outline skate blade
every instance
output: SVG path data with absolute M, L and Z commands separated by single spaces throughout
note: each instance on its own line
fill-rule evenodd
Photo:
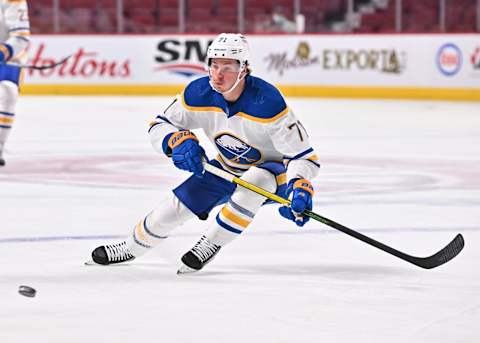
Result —
M 177 275 L 187 274 L 192 273 L 198 272 L 198 270 L 191 268 L 182 263 L 178 270 L 177 271 Z

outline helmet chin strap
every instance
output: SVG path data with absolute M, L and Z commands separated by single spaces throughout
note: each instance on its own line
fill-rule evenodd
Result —
M 219 91 L 221 90 L 216 89 L 211 80 L 211 73 L 209 68 L 209 83 L 213 90 L 223 95 L 226 95 L 232 92 L 238 85 L 241 81 L 241 80 L 245 78 L 246 74 L 246 73 L 242 76 L 240 77 L 241 74 L 244 69 L 244 66 L 239 73 L 236 81 L 230 89 L 224 92 Z

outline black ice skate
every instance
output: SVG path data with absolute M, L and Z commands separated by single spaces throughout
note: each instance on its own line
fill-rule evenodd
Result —
M 115 244 L 100 246 L 93 250 L 92 255 L 93 262 L 97 264 L 106 265 L 120 263 L 133 260 L 135 258 L 128 249 L 125 241 Z M 88 262 L 85 264 L 89 264 Z
M 205 236 L 202 236 L 192 249 L 183 255 L 181 259 L 182 264 L 176 274 L 181 274 L 195 272 L 202 269 L 205 265 L 211 261 L 218 252 L 220 250 L 221 246 L 214 244 L 208 240 Z

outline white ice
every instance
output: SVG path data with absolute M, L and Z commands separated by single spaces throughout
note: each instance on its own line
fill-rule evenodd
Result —
M 196 275 L 176 276 L 180 256 L 191 247 L 211 222 L 190 221 L 151 253 L 128 264 L 109 267 L 83 266 L 95 246 L 122 238 L 173 188 L 188 176 L 152 150 L 146 132 L 147 123 L 167 105 L 171 97 L 21 97 L 16 120 L 6 152 L 7 167 L 0 169 L 0 343 L 52 342 L 169 342 L 176 343 L 359 342 L 472 343 L 480 341 L 480 129 L 480 103 L 378 100 L 289 99 L 289 103 L 307 128 L 323 167 L 314 183 L 316 212 L 412 255 L 425 256 L 435 253 L 460 232 L 465 236 L 466 248 L 451 262 L 432 270 L 423 270 L 315 221 L 300 229 L 278 216 L 275 206 L 263 208 L 246 233 L 221 251 L 213 262 Z M 36 298 L 27 298 L 17 293 L 19 285 L 29 285 L 37 290 Z

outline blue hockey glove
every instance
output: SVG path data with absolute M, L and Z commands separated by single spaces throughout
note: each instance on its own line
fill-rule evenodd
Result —
M 187 130 L 172 133 L 168 140 L 168 148 L 171 149 L 171 157 L 174 164 L 177 168 L 191 172 L 198 177 L 203 177 L 204 169 L 202 161 L 206 155 L 204 149 L 199 144 L 197 137 L 191 132 Z
M 9 60 L 13 54 L 13 47 L 8 44 L 4 43 L 0 43 L 0 62 L 5 62 Z
M 306 216 L 300 214 L 306 210 L 312 210 L 312 199 L 314 192 L 313 188 L 310 182 L 305 179 L 297 178 L 290 180 L 287 188 L 287 195 L 291 201 L 291 207 L 283 206 L 279 208 L 279 213 L 284 217 L 295 222 L 298 226 L 302 227 L 307 223 L 310 218 Z

